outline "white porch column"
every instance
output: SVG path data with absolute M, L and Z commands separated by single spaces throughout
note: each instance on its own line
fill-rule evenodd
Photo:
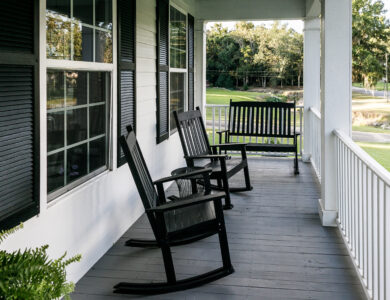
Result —
M 310 113 L 309 108 L 314 107 L 318 110 L 320 110 L 320 70 L 321 62 L 320 58 L 321 50 L 321 38 L 320 31 L 321 23 L 319 18 L 309 18 L 304 21 L 304 121 L 304 146 L 302 158 L 303 162 L 309 162 L 312 154 L 311 143 L 314 134 L 312 129 L 310 126 Z
M 195 88 L 194 95 L 195 107 L 198 106 L 202 109 L 204 116 L 203 116 L 205 121 L 205 114 L 206 112 L 204 108 L 206 104 L 206 25 L 204 20 L 195 19 L 195 34 L 194 38 L 195 42 L 195 59 L 195 64 L 194 68 L 195 76 Z
M 321 195 L 322 199 L 319 202 L 319 210 L 323 226 L 336 226 L 337 210 L 336 183 L 337 185 L 336 166 L 337 162 L 336 157 L 335 138 L 332 132 L 335 129 L 339 129 L 351 136 L 351 84 L 352 62 L 352 15 L 351 0 L 322 0 L 321 27 L 321 103 L 322 125 L 321 139 L 322 143 L 321 156 Z

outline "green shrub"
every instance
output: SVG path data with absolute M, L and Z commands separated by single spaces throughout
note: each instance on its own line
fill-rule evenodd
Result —
M 268 102 L 274 102 L 272 103 L 279 102 L 285 102 L 287 101 L 287 97 L 283 96 L 269 96 L 265 98 L 265 101 Z
M 49 259 L 47 254 L 48 244 L 34 249 L 28 249 L 15 251 L 10 253 L 3 250 L 0 251 L 0 299 L 14 300 L 25 299 L 33 300 L 52 299 L 63 297 L 70 300 L 69 295 L 74 289 L 74 284 L 70 282 L 66 282 L 66 266 L 81 259 L 80 254 L 65 260 L 66 253 L 58 259 L 54 260 Z M 23 227 L 22 224 L 12 229 L 0 232 L 0 244 L 9 235 Z
M 221 73 L 218 78 L 215 84 L 215 86 L 219 87 L 223 87 L 229 89 L 233 89 L 234 87 L 234 83 L 233 79 L 230 75 L 225 73 Z
M 243 90 L 246 91 L 250 88 L 248 86 L 246 83 L 243 87 Z

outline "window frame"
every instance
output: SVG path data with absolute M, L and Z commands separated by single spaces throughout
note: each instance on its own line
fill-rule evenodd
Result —
M 57 202 L 58 199 L 73 190 L 84 187 L 89 181 L 106 172 L 112 171 L 114 167 L 114 155 L 116 148 L 116 143 L 113 142 L 115 138 L 115 132 L 113 130 L 117 97 L 116 91 L 117 81 L 116 75 L 117 69 L 117 49 L 116 45 L 117 41 L 117 16 L 115 8 L 117 4 L 117 0 L 112 0 L 112 59 L 111 63 L 68 60 L 48 58 L 46 52 L 46 14 L 47 10 L 46 0 L 40 3 L 40 31 L 44 37 L 40 41 L 40 61 L 41 63 L 40 88 L 42 92 L 41 101 L 41 119 L 40 123 L 45 135 L 40 138 L 45 140 L 41 147 L 41 156 L 45 162 L 43 170 L 46 170 L 41 173 L 41 181 L 45 183 L 41 187 L 41 204 L 49 206 Z M 47 163 L 48 159 L 47 142 L 47 119 L 48 111 L 46 106 L 47 102 L 47 72 L 52 70 L 63 71 L 109 72 L 110 78 L 110 88 L 108 92 L 109 98 L 106 103 L 106 151 L 107 161 L 106 166 L 99 168 L 84 176 L 69 183 L 65 186 L 49 193 L 47 190 L 47 182 L 48 170 Z M 95 42 L 93 57 L 95 58 Z M 93 13 L 95 20 L 95 10 Z M 100 27 L 96 26 L 100 29 L 105 29 Z M 95 0 L 93 2 L 95 8 Z M 73 17 L 73 10 L 71 14 Z
M 66 99 L 64 99 L 64 105 L 62 108 L 46 109 L 46 119 L 49 113 L 64 112 L 64 145 L 56 149 L 49 151 L 47 151 L 46 160 L 48 160 L 48 156 L 63 152 L 64 153 L 64 164 L 67 165 L 67 151 L 76 147 L 81 146 L 102 138 L 105 137 L 106 157 L 106 165 L 98 168 L 75 180 L 70 182 L 63 186 L 51 192 L 47 192 L 48 198 L 47 202 L 50 202 L 56 198 L 96 176 L 110 168 L 109 149 L 110 145 L 111 135 L 109 131 L 110 127 L 109 121 L 110 119 L 110 108 L 112 88 L 111 72 L 104 72 L 109 74 L 109 81 L 105 83 L 110 85 L 110 89 L 105 92 L 108 97 L 105 102 L 90 103 L 89 99 L 90 93 L 87 91 L 87 103 L 82 105 L 70 106 L 66 106 Z M 87 109 L 87 133 L 91 132 L 89 126 L 90 116 L 89 112 L 91 108 L 105 105 L 105 134 L 103 134 L 93 137 L 88 136 L 81 141 L 68 145 L 65 141 L 67 139 L 66 132 L 66 124 L 67 112 L 72 110 Z M 47 72 L 51 71 L 66 72 L 62 69 L 47 69 Z M 89 80 L 90 74 L 87 77 L 87 89 L 90 89 Z M 95 71 L 86 70 L 82 71 L 88 73 L 92 73 Z M 87 147 L 87 157 L 90 154 L 88 145 Z M 64 89 L 66 89 L 66 82 L 64 77 Z M 64 173 L 64 179 L 66 183 L 66 173 Z
M 168 103 L 169 111 L 169 119 L 168 123 L 169 129 L 169 136 L 173 135 L 178 131 L 177 127 L 172 129 L 171 126 L 171 88 L 170 86 L 171 82 L 170 77 L 171 79 L 171 73 L 181 73 L 185 74 L 184 77 L 184 85 L 183 89 L 184 99 L 184 111 L 188 111 L 188 12 L 187 12 L 175 3 L 169 2 L 169 9 L 171 6 L 177 10 L 185 16 L 186 24 L 185 23 L 186 33 L 185 39 L 186 43 L 186 51 L 185 56 L 186 68 L 174 68 L 170 66 L 171 62 L 170 55 L 168 56 L 169 76 L 169 80 L 168 91 L 169 99 Z M 169 42 L 169 54 L 171 47 L 171 26 L 170 28 L 171 19 L 170 8 L 169 10 L 169 16 L 168 20 L 169 32 L 168 36 Z

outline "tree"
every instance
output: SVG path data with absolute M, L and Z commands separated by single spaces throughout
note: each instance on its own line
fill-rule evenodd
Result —
M 352 7 L 353 22 L 352 29 L 353 53 L 353 77 L 354 81 L 363 81 L 365 88 L 372 88 L 384 76 L 386 45 L 389 40 L 389 23 L 385 16 L 384 2 L 378 0 L 353 0 Z
M 209 82 L 217 86 L 230 87 L 233 77 L 235 80 L 236 89 L 241 83 L 244 87 L 257 83 L 265 87 L 268 78 L 272 78 L 271 82 L 275 85 L 279 83 L 281 85 L 289 79 L 289 82 L 294 83 L 294 77 L 300 84 L 300 79 L 302 75 L 303 55 L 303 39 L 302 35 L 287 27 L 276 22 L 270 29 L 262 25 L 256 26 L 250 22 L 238 22 L 233 30 L 229 31 L 220 24 L 216 24 L 207 32 L 207 78 Z

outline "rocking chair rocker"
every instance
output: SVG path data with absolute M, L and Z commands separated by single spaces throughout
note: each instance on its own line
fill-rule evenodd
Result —
M 154 247 L 161 248 L 167 278 L 167 282 L 155 283 L 137 283 L 121 282 L 114 286 L 114 293 L 129 294 L 155 294 L 172 292 L 195 287 L 221 278 L 234 272 L 230 257 L 221 199 L 225 197 L 224 193 L 196 195 L 167 202 L 165 196 L 163 183 L 171 181 L 203 177 L 203 181 L 206 191 L 210 190 L 210 181 L 209 177 L 210 169 L 204 169 L 179 175 L 167 177 L 153 182 L 151 178 L 134 133 L 128 126 L 129 135 L 120 137 L 120 143 L 132 174 L 154 234 L 157 241 L 130 240 L 125 244 L 129 246 Z M 178 280 L 177 281 L 170 247 L 182 244 L 186 244 L 218 233 L 223 266 L 212 271 L 186 279 Z

